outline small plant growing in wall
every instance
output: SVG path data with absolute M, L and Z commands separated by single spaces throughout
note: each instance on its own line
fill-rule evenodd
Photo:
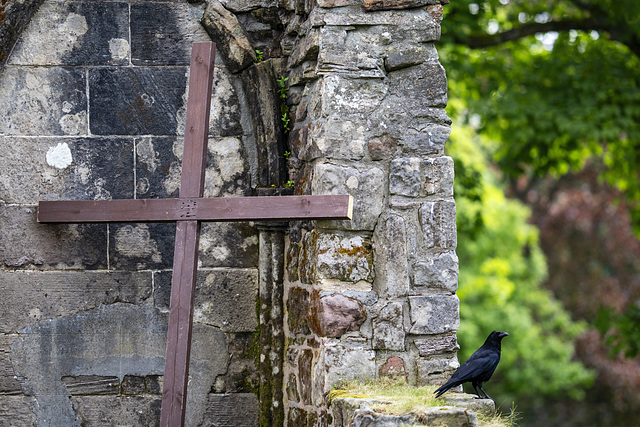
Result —
M 290 121 L 289 108 L 287 104 L 287 98 L 289 89 L 286 85 L 286 81 L 290 78 L 282 76 L 277 79 L 278 87 L 277 91 L 280 101 L 280 105 L 281 121 L 285 132 L 290 131 Z
M 263 56 L 264 52 L 260 50 L 256 49 L 255 51 L 256 55 L 256 58 L 255 63 L 258 63 L 263 61 L 264 60 Z

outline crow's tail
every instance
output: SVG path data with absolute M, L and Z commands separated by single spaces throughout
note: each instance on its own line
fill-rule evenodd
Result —
M 448 382 L 443 385 L 434 391 L 436 395 L 435 397 L 437 398 L 453 387 L 459 385 L 455 382 Z

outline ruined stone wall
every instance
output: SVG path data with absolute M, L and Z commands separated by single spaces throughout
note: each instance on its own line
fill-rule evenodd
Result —
M 341 0 L 317 0 L 317 5 L 288 27 L 285 36 L 297 36 L 288 61 L 295 126 L 289 138 L 291 154 L 289 162 L 298 191 L 317 194 L 350 193 L 355 199 L 353 222 L 327 221 L 290 233 L 287 252 L 286 311 L 287 351 L 285 361 L 285 382 L 288 400 L 288 425 L 324 425 L 332 420 L 325 401 L 330 388 L 343 380 L 374 378 L 384 375 L 402 375 L 415 385 L 439 381 L 457 365 L 455 333 L 459 323 L 457 288 L 458 261 L 456 256 L 455 205 L 453 198 L 453 162 L 443 151 L 451 126 L 446 114 L 446 80 L 434 43 L 439 39 L 442 8 L 439 1 L 414 1 L 400 2 Z
M 37 225 L 36 204 L 40 200 L 177 197 L 190 46 L 193 41 L 212 40 L 218 44 L 205 196 L 300 194 L 353 194 L 355 203 L 353 221 L 302 222 L 290 224 L 204 224 L 201 242 L 187 425 L 329 425 L 332 420 L 325 394 L 340 380 L 403 374 L 413 385 L 440 380 L 456 366 L 458 314 L 455 215 L 452 160 L 443 154 L 451 123 L 446 115 L 446 79 L 434 44 L 440 36 L 441 0 L 223 0 L 219 1 L 45 0 L 20 37 L 0 76 L 0 103 L 8 108 L 0 118 L 0 324 L 0 424 L 9 419 L 11 425 L 156 425 L 159 412 L 174 232 L 169 224 Z M 24 11 L 36 3 L 24 0 Z
M 41 5 L 18 40 L 0 76 L 0 146 L 0 425 L 22 426 L 33 425 L 61 426 L 158 425 L 175 226 L 170 224 L 46 225 L 36 223 L 36 207 L 39 200 L 177 197 L 191 42 L 210 40 L 200 23 L 205 7 L 176 1 L 46 1 Z M 258 261 L 259 231 L 251 224 L 209 224 L 202 225 L 187 425 L 212 425 L 210 419 L 227 420 L 222 425 L 255 424 L 258 410 L 255 335 L 257 327 Z M 241 81 L 218 59 L 216 67 L 205 196 L 253 195 L 256 150 Z

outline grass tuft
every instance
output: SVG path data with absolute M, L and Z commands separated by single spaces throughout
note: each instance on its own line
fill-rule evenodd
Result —
M 437 386 L 429 386 L 415 387 L 408 385 L 404 379 L 391 379 L 385 378 L 373 380 L 341 382 L 329 393 L 329 401 L 341 397 L 363 398 L 377 400 L 381 402 L 371 405 L 372 409 L 379 413 L 394 415 L 413 413 L 419 414 L 427 408 L 441 406 L 448 406 L 444 399 L 432 397 Z M 478 419 L 479 426 L 486 427 L 517 427 L 518 414 L 513 406 L 509 415 L 499 413 L 491 416 L 478 411 L 476 412 Z

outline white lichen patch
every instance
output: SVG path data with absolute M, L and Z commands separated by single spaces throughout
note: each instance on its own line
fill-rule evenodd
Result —
M 129 53 L 129 44 L 127 40 L 120 38 L 113 38 L 109 40 L 109 48 L 111 56 L 114 61 L 119 61 L 127 58 Z
M 76 114 L 66 114 L 61 117 L 58 122 L 63 133 L 69 135 L 78 135 L 82 133 L 86 126 L 86 112 L 83 111 Z
M 73 161 L 72 153 L 68 144 L 66 143 L 59 143 L 54 147 L 50 147 L 46 154 L 46 161 L 49 166 L 59 169 L 64 169 L 71 165 Z
M 156 151 L 152 141 L 150 137 L 146 137 L 139 140 L 136 144 L 136 153 L 138 157 L 138 162 L 145 167 L 148 171 L 153 172 L 156 170 L 159 165 L 158 154 Z

